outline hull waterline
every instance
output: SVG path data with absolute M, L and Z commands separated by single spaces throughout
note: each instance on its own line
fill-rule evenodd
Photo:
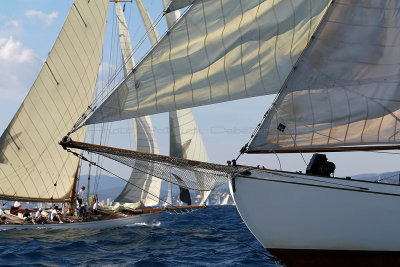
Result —
M 51 229 L 103 229 L 110 228 L 121 227 L 134 224 L 152 224 L 160 218 L 162 211 L 147 213 L 129 216 L 122 218 L 118 218 L 106 220 L 102 220 L 89 222 L 69 223 L 65 223 L 43 224 L 22 224 L 18 225 L 14 224 L 4 224 L 0 225 L 0 230 L 23 229 L 36 229 L 40 228 Z
M 333 265 L 346 264 L 361 264 L 368 258 L 368 265 L 378 265 L 395 264 L 400 262 L 400 232 L 398 228 L 400 220 L 400 186 L 344 179 L 312 176 L 301 174 L 276 171 L 258 170 L 251 170 L 249 174 L 238 175 L 231 180 L 230 186 L 238 211 L 249 229 L 262 245 L 282 262 L 289 266 L 311 266 L 326 266 L 329 262 Z

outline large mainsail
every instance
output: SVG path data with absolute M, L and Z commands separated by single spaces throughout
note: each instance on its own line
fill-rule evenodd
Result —
M 91 102 L 96 82 L 101 57 L 108 7 L 108 0 L 95 1 L 76 0 L 73 4 L 59 35 L 27 97 L 0 138 L 0 199 L 12 199 L 46 201 L 63 201 L 70 191 L 79 159 L 64 152 L 58 144 L 60 137 L 70 130 L 73 122 L 83 113 Z M 83 140 L 85 136 L 85 131 L 81 131 L 72 135 L 73 140 Z
M 122 202 L 139 203 L 145 206 L 150 206 L 158 204 L 159 200 L 158 199 L 161 187 L 161 180 L 143 172 L 133 169 L 130 178 L 125 187 L 115 201 Z M 133 124 L 135 140 L 137 151 L 159 154 L 158 146 L 154 134 L 150 117 L 148 116 L 133 119 Z M 127 25 L 120 3 L 116 1 L 115 6 L 117 16 L 119 37 L 121 46 L 121 50 L 124 64 L 125 75 L 131 71 L 135 65 L 132 50 L 129 31 Z M 148 163 L 148 168 L 152 169 L 152 164 Z
M 333 147 L 337 149 L 352 146 L 363 146 L 365 150 L 372 145 L 387 145 L 400 143 L 399 131 L 400 127 L 400 64 L 400 24 L 400 1 L 374 1 L 367 4 L 361 0 L 357 3 L 336 0 L 324 19 L 293 73 L 274 104 L 249 147 L 248 152 L 255 153 L 266 152 L 328 151 Z
M 88 120 L 86 124 L 118 120 L 203 105 L 238 99 L 262 95 L 277 93 L 282 86 L 314 32 L 331 0 L 302 0 L 296 1 L 278 0 L 274 1 L 240 0 L 219 1 L 209 0 L 197 0 L 189 9 L 181 19 L 177 22 L 119 86 L 99 107 Z

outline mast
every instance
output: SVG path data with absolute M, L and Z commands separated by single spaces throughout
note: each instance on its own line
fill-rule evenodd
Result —
M 86 196 L 87 194 L 86 199 L 87 203 L 88 203 L 90 195 L 90 188 L 91 172 L 91 164 L 89 164 L 88 180 L 87 185 L 87 191 Z
M 75 210 L 76 202 L 76 193 L 77 183 L 79 175 L 80 169 L 80 165 L 81 161 L 79 159 L 78 163 L 74 177 L 74 180 L 71 189 L 68 205 L 68 208 L 67 213 L 69 214 L 73 214 Z

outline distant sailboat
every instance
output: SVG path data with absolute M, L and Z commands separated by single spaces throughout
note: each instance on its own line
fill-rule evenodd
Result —
M 228 194 L 226 194 L 223 198 L 221 202 L 221 205 L 227 205 L 228 203 L 228 202 L 230 195 Z
M 182 17 L 135 67 L 105 101 L 92 105 L 98 107 L 83 124 L 87 125 L 130 118 L 257 96 L 279 93 L 248 144 L 243 147 L 240 153 L 300 153 L 382 150 L 399 149 L 400 94 L 398 38 L 400 34 L 400 2 L 383 0 L 367 2 L 359 0 L 349 1 L 309 0 L 283 1 L 264 1 L 246 0 L 224 1 L 197 0 L 172 2 L 167 11 L 173 11 L 175 7 L 191 5 Z M 335 166 L 322 155 L 315 155 L 304 173 L 287 172 L 239 165 L 234 161 L 227 166 L 204 162 L 137 152 L 77 142 L 70 134 L 64 140 L 62 146 L 81 149 L 101 154 L 129 165 L 129 161 L 150 162 L 157 166 L 153 174 L 160 178 L 190 189 L 211 190 L 229 180 L 232 195 L 241 216 L 250 230 L 263 246 L 286 265 L 306 264 L 319 266 L 351 264 L 356 265 L 397 265 L 400 260 L 400 235 L 397 230 L 400 217 L 400 188 L 395 185 L 332 177 Z

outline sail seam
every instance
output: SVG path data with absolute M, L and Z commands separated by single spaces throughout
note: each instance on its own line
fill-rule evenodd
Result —
M 242 0 L 239 0 L 239 4 L 241 11 L 241 18 L 238 27 L 238 29 L 240 33 L 240 51 L 241 55 L 240 60 L 241 69 L 243 76 L 244 85 L 244 89 L 246 96 L 249 96 L 249 94 L 247 90 L 246 74 L 245 73 L 243 63 L 243 39 L 242 30 L 241 28 L 244 16 L 244 12 L 242 4 Z
M 75 6 L 76 10 L 77 11 L 85 26 L 86 28 L 87 26 L 87 25 L 80 12 L 78 8 L 75 4 L 75 3 L 72 4 Z
M 262 44 L 261 43 L 261 32 L 259 18 L 259 11 L 263 1 L 264 3 L 264 0 L 259 0 L 259 5 L 258 5 L 256 13 L 255 18 L 257 25 L 258 32 L 259 46 L 257 54 L 258 58 L 258 66 L 260 73 L 260 79 L 263 89 L 263 90 L 266 94 L 268 91 L 265 85 L 265 81 L 264 81 L 262 73 L 261 60 L 261 56 L 260 56 Z
M 54 72 L 53 74 L 52 70 L 47 62 L 47 61 L 46 59 L 45 63 L 47 66 L 49 70 L 55 81 L 58 86 L 59 84 L 59 83 L 54 75 Z
M 226 69 L 227 65 L 227 60 L 226 56 L 227 52 L 226 46 L 224 38 L 224 34 L 226 29 L 226 19 L 225 12 L 223 7 L 222 0 L 220 0 L 220 4 L 222 13 L 223 23 L 223 28 L 221 32 L 221 37 L 222 45 L 224 50 L 223 65 L 224 66 L 223 69 L 224 75 L 226 82 L 226 86 L 228 98 L 231 99 L 230 88 L 229 80 L 228 78 Z

